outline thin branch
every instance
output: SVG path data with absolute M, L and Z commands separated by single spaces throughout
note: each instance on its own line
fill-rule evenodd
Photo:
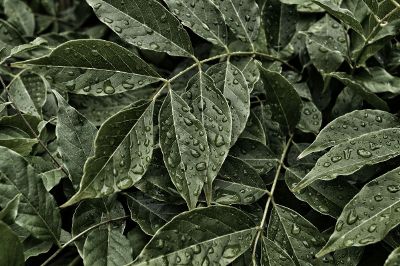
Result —
M 284 166 L 284 161 L 286 157 L 288 150 L 293 139 L 293 135 L 290 135 L 290 136 L 283 151 L 276 171 L 272 186 L 270 192 L 270 194 L 268 198 L 264 209 L 263 216 L 260 223 L 259 228 L 259 230 L 256 235 L 253 248 L 252 257 L 253 266 L 257 266 L 256 259 L 256 251 L 259 240 L 260 237 L 263 231 L 267 216 L 268 210 L 269 210 L 269 206 L 273 200 L 273 198 L 276 187 L 282 167 Z
M 22 113 L 17 107 L 14 103 L 14 102 L 11 95 L 8 90 L 8 87 L 6 86 L 4 81 L 2 77 L 0 75 L 0 81 L 3 88 L 9 100 L 12 107 L 16 110 L 18 114 L 21 118 L 26 126 L 28 127 L 32 134 L 38 141 L 39 143 L 44 149 L 48 154 L 56 166 L 62 170 L 68 178 L 69 174 L 50 152 L 47 147 L 42 141 L 39 136 L 26 119 Z
M 89 232 L 103 225 L 113 222 L 125 219 L 130 217 L 127 215 L 125 216 L 116 218 L 101 222 L 90 227 L 86 229 L 72 238 L 67 242 L 63 245 L 54 253 L 43 263 L 42 262 L 41 266 L 44 266 L 48 264 L 65 248 Z

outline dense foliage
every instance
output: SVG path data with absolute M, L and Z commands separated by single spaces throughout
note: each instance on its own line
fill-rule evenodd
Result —
M 400 109 L 400 45 L 398 41 L 400 25 L 400 0 L 24 0 L 0 0 L 0 265 L 274 265 L 400 265 L 400 119 L 397 114 Z

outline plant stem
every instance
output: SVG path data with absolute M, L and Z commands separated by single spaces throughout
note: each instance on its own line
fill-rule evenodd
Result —
M 17 107 L 14 103 L 14 102 L 11 95 L 8 90 L 8 88 L 5 84 L 3 79 L 0 75 L 0 81 L 8 98 L 10 102 L 10 105 L 16 110 L 18 114 L 21 118 L 26 126 L 28 127 L 32 134 L 38 141 L 39 143 L 44 149 L 48 154 L 56 166 L 63 171 L 66 176 L 69 177 L 69 174 L 50 152 L 47 147 L 42 141 L 39 136 L 36 132 L 31 126 L 22 113 Z M 16 78 L 20 77 L 19 76 L 18 74 L 15 78 Z
M 266 203 L 261 221 L 259 226 L 259 230 L 256 235 L 253 248 L 252 257 L 253 266 L 257 266 L 256 259 L 256 251 L 259 240 L 263 231 L 267 216 L 267 215 L 271 201 L 273 201 L 273 198 L 276 187 L 282 167 L 284 167 L 284 161 L 285 159 L 291 143 L 293 139 L 293 134 L 291 134 L 285 146 L 280 159 L 278 165 L 273 182 L 270 192 L 270 194 L 268 198 Z
M 51 261 L 65 248 L 71 244 L 75 241 L 89 232 L 101 226 L 109 223 L 114 222 L 128 218 L 130 217 L 128 215 L 126 216 L 116 218 L 101 222 L 90 227 L 86 229 L 71 239 L 63 245 L 55 252 L 43 263 L 40 265 L 43 266 L 47 265 Z

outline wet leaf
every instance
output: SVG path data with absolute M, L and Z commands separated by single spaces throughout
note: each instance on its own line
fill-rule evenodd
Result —
M 139 88 L 152 83 L 158 82 L 161 78 L 156 71 L 149 65 L 136 55 L 128 50 L 114 43 L 102 40 L 74 40 L 65 43 L 59 46 L 48 55 L 43 57 L 18 63 L 21 66 L 34 66 L 36 71 L 43 73 L 51 82 L 55 83 L 64 90 L 77 94 L 84 94 L 100 96 L 104 96 L 123 92 Z
M 397 156 L 400 155 L 400 146 L 396 136 L 400 133 L 400 129 L 396 128 L 388 128 L 364 134 L 358 137 L 352 138 L 335 146 L 318 160 L 315 167 L 300 181 L 294 189 L 298 191 L 304 188 L 316 180 L 331 180 L 340 175 L 349 175 L 357 171 L 366 165 L 371 165 L 388 160 Z
M 83 170 L 84 174 L 80 183 L 79 191 L 62 206 L 65 207 L 76 203 L 87 198 L 99 198 L 128 188 L 141 179 L 146 171 L 152 156 L 153 146 L 153 118 L 154 102 L 149 103 L 137 102 L 122 110 L 107 120 L 99 130 L 96 136 L 94 146 L 94 155 L 87 160 Z
M 396 193 L 400 192 L 399 181 L 400 176 L 399 174 L 400 168 L 397 168 L 371 181 L 364 186 L 345 207 L 337 221 L 334 231 L 329 240 L 322 250 L 318 254 L 321 256 L 335 250 L 342 249 L 351 246 L 363 246 L 377 242 L 383 239 L 389 232 L 393 228 L 400 224 L 400 202 Z
M 194 115 L 189 112 L 190 109 L 187 103 L 177 94 L 171 89 L 161 108 L 159 118 L 161 129 L 160 140 L 160 144 L 165 164 L 167 168 L 172 181 L 178 191 L 185 200 L 189 208 L 193 209 L 196 205 L 203 186 L 207 179 L 207 172 L 209 160 L 209 151 L 207 139 L 207 134 L 203 125 Z
M 185 212 L 177 216 L 159 230 L 145 247 L 134 263 L 135 265 L 160 264 L 164 262 L 169 264 L 184 263 L 198 264 L 216 262 L 225 265 L 233 261 L 250 247 L 256 232 L 256 228 L 252 220 L 244 213 L 236 208 L 220 206 L 214 206 L 206 208 L 198 208 L 189 212 Z
M 20 266 L 25 265 L 24 260 L 23 246 L 15 233 L 4 223 L 0 220 L 0 240 L 2 244 L 7 243 L 2 248 L 0 255 L 0 265 L 11 265 Z
M 85 0 L 91 6 L 98 17 L 104 23 L 123 39 L 131 44 L 141 48 L 163 52 L 166 52 L 172 55 L 190 57 L 193 51 L 189 38 L 189 36 L 183 27 L 175 17 L 164 7 L 158 1 L 152 0 L 141 0 L 132 2 L 105 0 Z M 143 14 L 149 14 L 144 17 Z

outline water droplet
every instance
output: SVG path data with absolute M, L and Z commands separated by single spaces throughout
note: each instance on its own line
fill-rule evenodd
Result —
M 203 162 L 196 164 L 196 170 L 201 171 L 205 170 L 207 166 L 208 165 L 204 162 Z
M 225 141 L 222 135 L 217 134 L 215 137 L 214 141 L 216 146 L 216 147 L 220 147 L 224 145 L 225 145 Z
M 133 181 L 131 179 L 127 178 L 128 179 L 124 179 L 117 183 L 117 186 L 118 188 L 123 190 L 124 189 L 130 188 L 133 184 Z
M 140 164 L 136 164 L 132 170 L 131 171 L 135 174 L 142 174 L 144 173 L 144 169 L 142 165 Z
M 379 194 L 374 196 L 375 201 L 377 201 L 378 202 L 383 200 L 383 196 Z
M 342 230 L 344 223 L 342 220 L 339 220 L 336 225 L 336 227 L 335 228 L 337 232 L 338 230 L 338 232 Z
M 292 225 L 292 231 L 291 229 L 292 234 L 295 234 L 296 235 L 300 233 L 300 228 L 295 224 Z
M 239 254 L 241 250 L 240 245 L 229 245 L 231 246 L 227 246 L 223 252 L 222 256 L 225 258 L 230 259 L 234 258 Z
M 392 193 L 396 193 L 396 192 L 400 191 L 400 185 L 396 184 L 392 184 L 394 185 L 389 185 L 387 186 L 387 190 Z
M 377 226 L 376 224 L 373 224 L 368 228 L 368 232 L 373 233 L 375 230 L 376 232 Z
M 115 88 L 114 88 L 111 86 L 106 86 L 104 89 L 104 93 L 109 94 L 113 94 L 115 92 Z
M 358 149 L 357 152 L 358 155 L 365 158 L 368 158 L 372 156 L 372 153 L 364 149 Z
M 196 158 L 199 158 L 201 154 L 197 151 L 193 149 L 191 151 L 191 155 Z
M 348 215 L 347 218 L 347 224 L 351 225 L 355 223 L 358 220 L 358 216 L 355 210 L 351 210 Z
M 341 159 L 342 161 L 342 157 L 340 156 L 333 156 L 331 159 L 332 162 L 335 163 L 340 161 Z

